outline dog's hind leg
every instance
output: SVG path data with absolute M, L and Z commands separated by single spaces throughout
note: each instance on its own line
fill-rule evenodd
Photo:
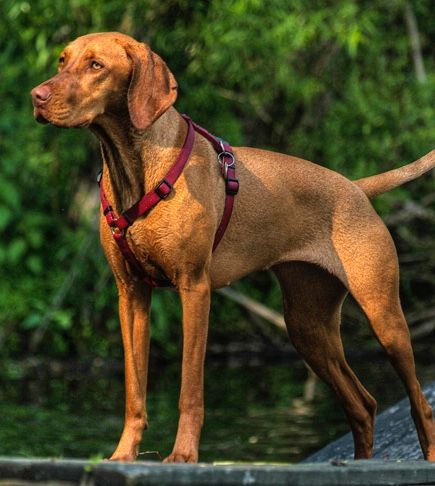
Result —
M 371 458 L 373 444 L 374 421 L 376 412 L 376 402 L 360 382 L 351 369 L 345 359 L 340 333 L 340 323 L 341 305 L 348 291 L 339 280 L 324 270 L 314 265 L 301 262 L 292 262 L 278 265 L 273 269 L 279 280 L 283 294 L 285 320 L 287 325 L 289 336 L 294 346 L 319 377 L 325 381 L 334 391 L 342 404 L 351 426 L 355 447 L 355 459 Z
M 398 299 L 392 299 L 382 305 L 385 296 L 380 296 L 379 300 L 375 299 L 361 304 L 369 320 L 374 333 L 387 354 L 390 361 L 404 384 L 410 400 L 411 412 L 417 431 L 424 458 L 435 462 L 435 430 L 433 421 L 432 410 L 422 392 L 416 376 L 415 364 L 408 327 L 406 322 Z
M 423 454 L 426 459 L 435 461 L 435 430 L 432 415 L 432 410 L 423 394 L 416 376 L 414 357 L 408 327 L 401 306 L 399 296 L 399 274 L 397 256 L 391 237 L 383 224 L 375 223 L 370 229 L 365 238 L 359 239 L 349 239 L 345 248 L 336 246 L 337 251 L 345 271 L 350 291 L 365 313 L 378 340 L 384 349 L 390 361 L 404 384 L 409 397 L 412 416 L 414 420 Z

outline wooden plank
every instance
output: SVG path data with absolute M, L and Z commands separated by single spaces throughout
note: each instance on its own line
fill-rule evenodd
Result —
M 435 483 L 435 464 L 422 461 L 358 461 L 340 462 L 333 464 L 309 464 L 289 466 L 234 464 L 235 465 L 131 463 L 113 463 L 104 461 L 97 464 L 78 460 L 24 459 L 15 458 L 0 458 L 0 479 L 9 481 L 10 485 L 23 480 L 25 484 L 33 481 L 58 483 L 96 485 L 162 486 L 205 485 L 209 486 L 262 485 L 328 486 L 353 485 L 375 486 L 394 485 L 427 485 Z

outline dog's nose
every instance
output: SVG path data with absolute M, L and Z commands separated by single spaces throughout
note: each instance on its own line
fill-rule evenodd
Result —
M 31 91 L 32 101 L 34 106 L 37 107 L 41 106 L 44 104 L 51 98 L 52 94 L 51 90 L 48 86 L 43 84 L 38 86 Z

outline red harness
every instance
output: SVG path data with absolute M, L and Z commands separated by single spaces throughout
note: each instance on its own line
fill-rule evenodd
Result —
M 227 143 L 211 134 L 206 130 L 196 124 L 186 115 L 182 115 L 189 126 L 184 144 L 175 162 L 166 175 L 157 186 L 142 197 L 137 203 L 117 217 L 104 192 L 101 172 L 98 179 L 102 209 L 115 241 L 124 257 L 136 274 L 140 276 L 145 283 L 154 287 L 174 287 L 169 278 L 155 279 L 146 273 L 132 251 L 126 238 L 126 229 L 133 224 L 135 220 L 147 213 L 163 199 L 167 198 L 173 190 L 173 186 L 183 170 L 190 156 L 194 143 L 195 131 L 211 142 L 218 155 L 218 159 L 225 182 L 226 196 L 223 215 L 215 236 L 212 249 L 214 251 L 222 238 L 229 223 L 234 205 L 234 196 L 238 193 L 239 185 L 235 170 L 235 158 L 231 146 Z

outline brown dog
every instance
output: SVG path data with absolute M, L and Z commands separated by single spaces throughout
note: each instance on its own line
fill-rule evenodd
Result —
M 230 224 L 218 248 L 212 254 L 212 242 L 224 208 L 225 191 L 214 149 L 205 138 L 197 134 L 189 161 L 174 188 L 174 193 L 128 229 L 127 240 L 144 270 L 155 279 L 167 275 L 177 289 L 182 302 L 184 335 L 179 425 L 174 447 L 166 461 L 193 462 L 198 461 L 198 449 L 203 417 L 203 373 L 211 290 L 228 284 L 256 270 L 271 268 L 278 277 L 282 289 L 286 322 L 292 343 L 313 369 L 336 393 L 344 408 L 353 432 L 356 458 L 370 458 L 372 451 L 376 402 L 358 380 L 346 362 L 339 331 L 341 304 L 349 291 L 356 299 L 405 386 L 424 456 L 435 461 L 435 435 L 431 409 L 421 391 L 416 375 L 408 328 L 400 306 L 398 263 L 392 239 L 368 199 L 416 177 L 435 166 L 435 151 L 406 167 L 354 182 L 332 171 L 298 158 L 251 148 L 235 149 L 240 187 Z M 163 61 L 145 45 L 123 34 L 101 33 L 83 36 L 70 43 L 60 56 L 58 74 L 32 90 L 35 118 L 62 127 L 89 127 L 100 139 L 104 161 L 103 178 L 104 190 L 118 214 L 130 207 L 162 179 L 180 152 L 186 133 L 186 123 L 173 107 L 177 94 L 175 79 Z M 119 292 L 119 309 L 125 355 L 126 406 L 124 430 L 112 459 L 131 460 L 136 458 L 143 431 L 147 424 L 145 402 L 149 341 L 149 314 L 151 291 L 131 270 L 114 242 L 110 229 L 102 215 L 100 229 L 103 248 L 114 273 Z

